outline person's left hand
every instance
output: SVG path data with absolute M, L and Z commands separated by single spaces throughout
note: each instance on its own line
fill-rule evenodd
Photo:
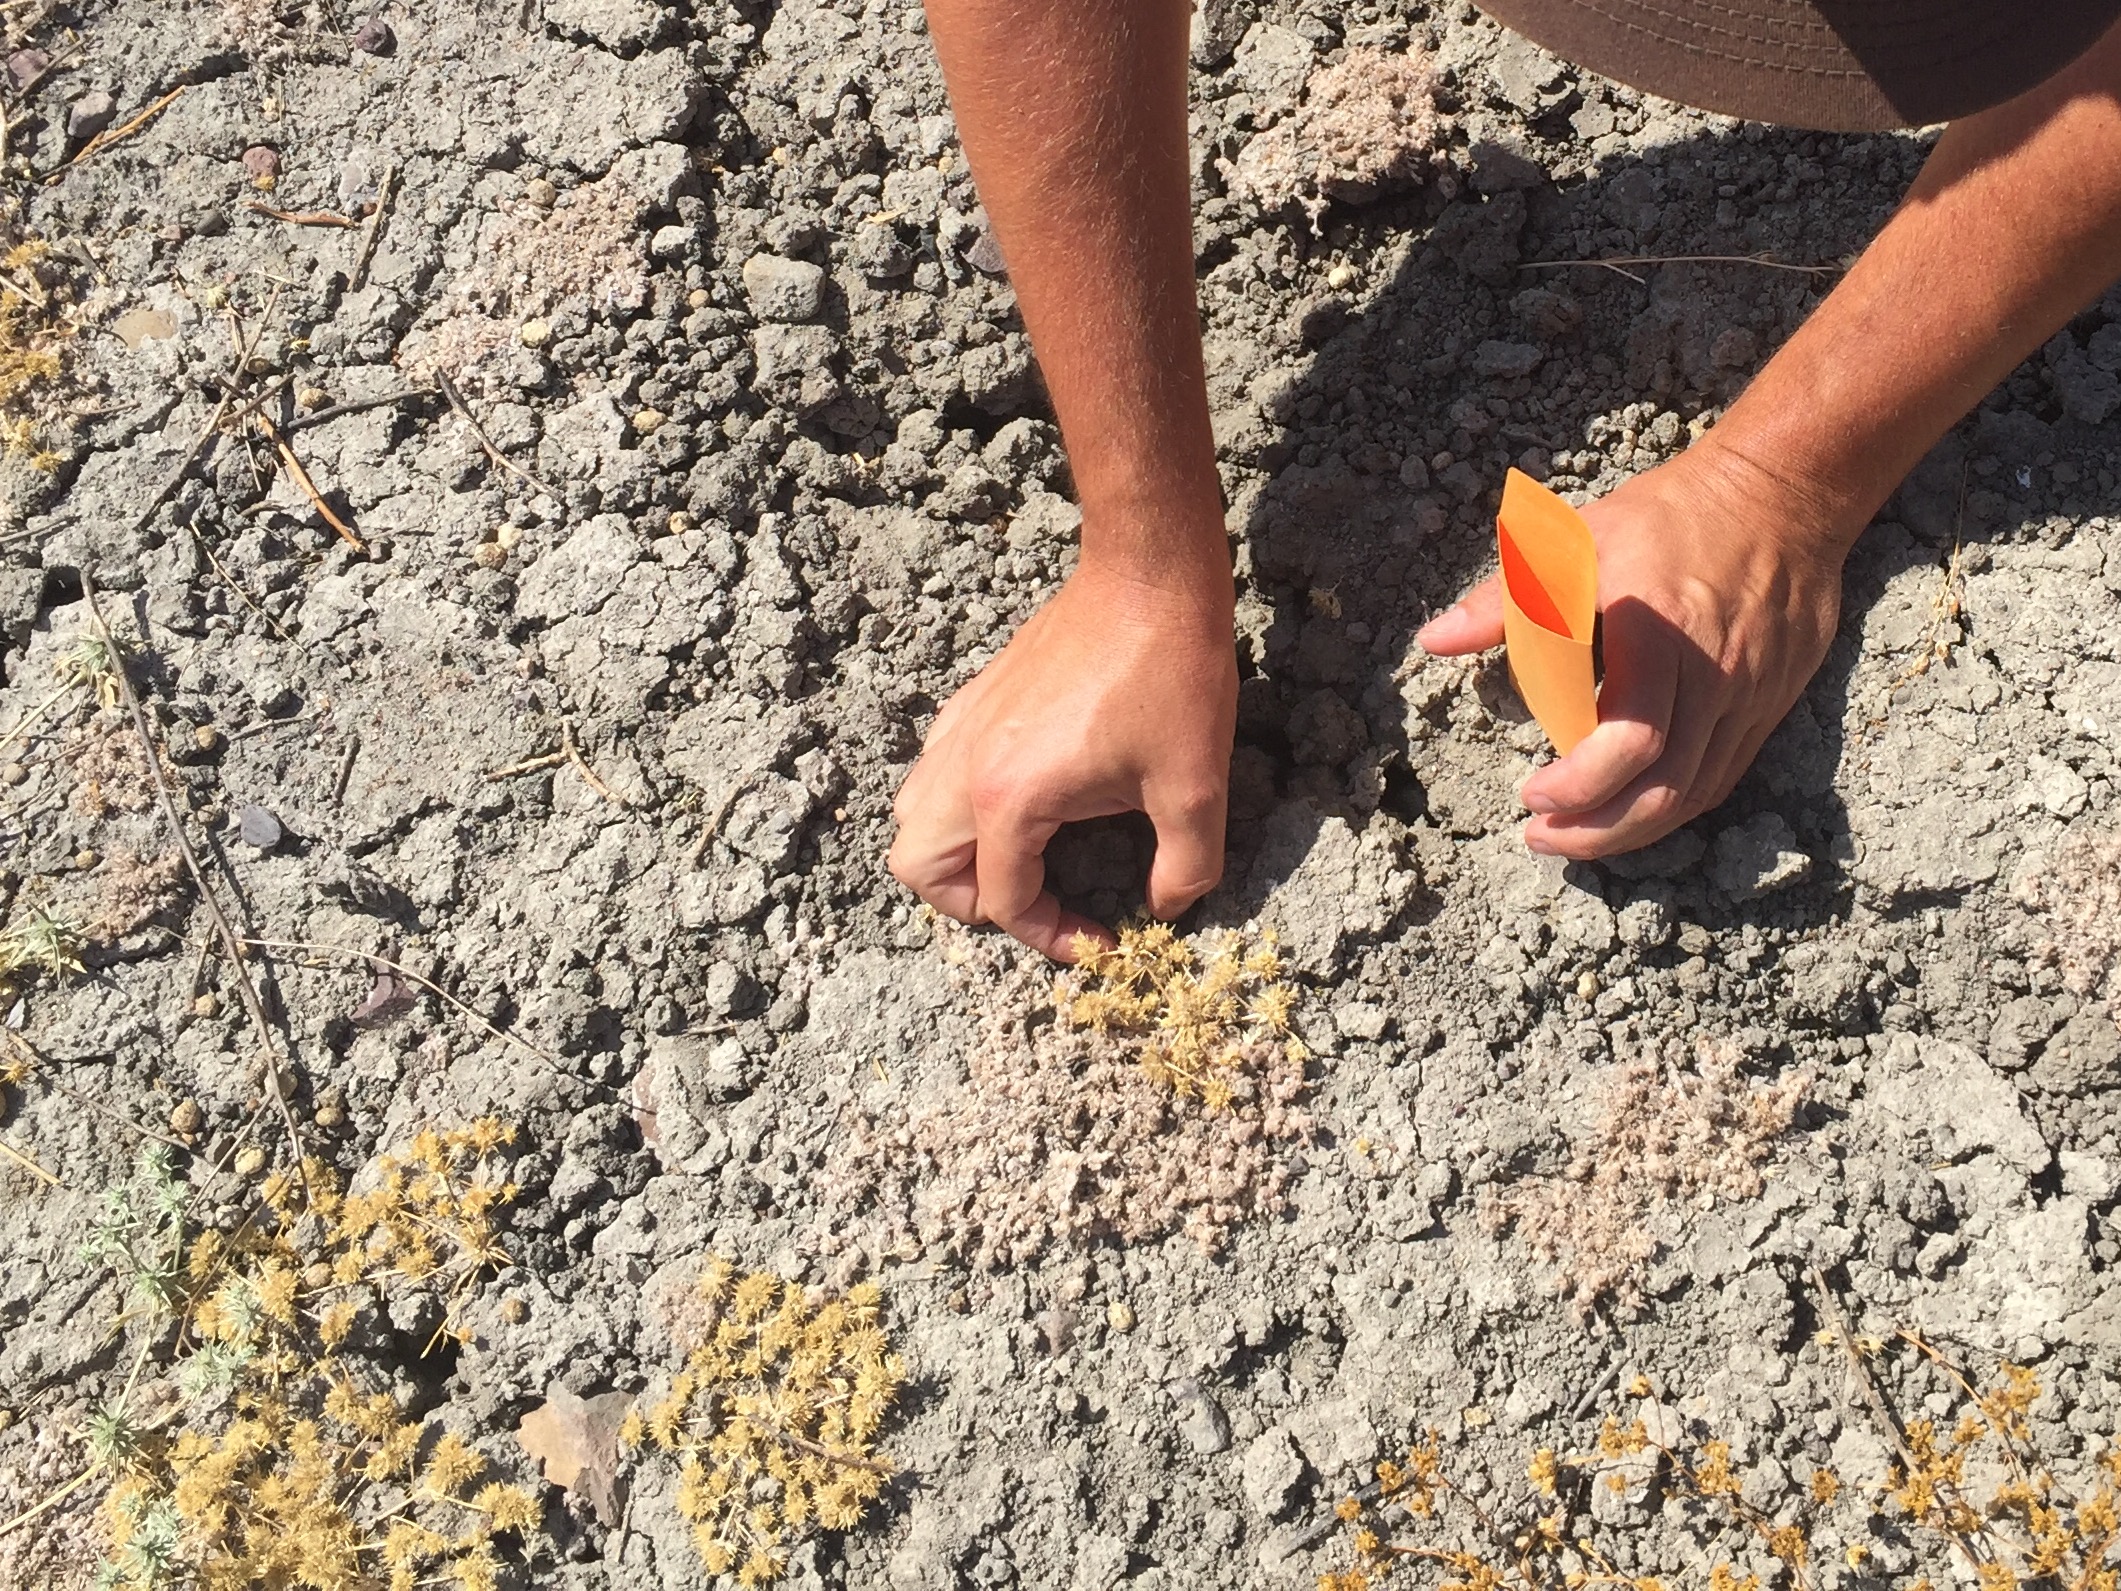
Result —
M 1569 754 L 1537 770 L 1522 786 L 1521 801 L 1536 815 L 1525 829 L 1526 844 L 1536 852 L 1586 860 L 1646 846 L 1725 799 L 1823 660 L 1838 624 L 1841 567 L 1856 532 L 1747 460 L 1715 445 L 1713 433 L 1677 458 L 1632 480 L 1583 511 L 1598 544 L 1604 668 L 1598 727 Z M 1422 629 L 1417 642 L 1432 655 L 1465 655 L 1503 642 L 1500 586 L 1492 577 Z

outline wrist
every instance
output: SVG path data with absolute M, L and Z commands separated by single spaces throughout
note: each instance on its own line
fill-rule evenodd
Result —
M 1222 612 L 1226 620 L 1235 605 L 1230 545 L 1217 489 L 1212 482 L 1205 488 L 1085 496 L 1079 566 L 1085 573 L 1120 588 L 1137 591 L 1145 600 Z
M 1696 468 L 1710 473 L 1725 494 L 1765 512 L 1747 516 L 1774 526 L 1777 539 L 1789 549 L 1831 560 L 1836 567 L 1843 562 L 1889 491 L 1875 494 L 1869 484 L 1810 456 L 1785 436 L 1763 435 L 1744 426 L 1716 426 L 1682 455 Z

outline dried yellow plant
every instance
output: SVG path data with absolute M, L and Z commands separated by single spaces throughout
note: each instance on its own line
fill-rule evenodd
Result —
M 0 447 L 10 454 L 27 456 L 34 467 L 47 470 L 57 467 L 59 456 L 42 447 L 38 438 L 40 418 L 35 409 L 43 390 L 58 380 L 64 367 L 58 349 L 73 327 L 53 317 L 49 300 L 36 301 L 24 293 L 21 286 L 33 278 L 37 262 L 49 249 L 39 240 L 18 242 L 0 255 Z
M 1851 1487 L 1827 1467 L 1812 1470 L 1802 1498 L 1771 1513 L 1746 1500 L 1728 1441 L 1710 1437 L 1682 1448 L 1653 1435 L 1651 1420 L 1607 1418 L 1592 1451 L 1569 1456 L 1541 1447 L 1525 1465 L 1530 1501 L 1514 1513 L 1491 1511 L 1446 1473 L 1442 1439 L 1432 1430 L 1401 1459 L 1378 1464 L 1375 1483 L 1335 1508 L 1346 1529 L 1351 1566 L 1319 1576 L 1319 1591 L 1373 1591 L 1411 1568 L 1428 1568 L 1439 1591 L 1578 1591 L 1599 1586 L 1665 1591 L 1690 1582 L 1696 1570 L 1675 1568 L 1668 1577 L 1618 1569 L 1598 1547 L 1581 1512 L 1591 1486 L 1624 1492 L 1655 1479 L 1667 1497 L 1707 1506 L 1703 1512 L 1665 1510 L 1667 1520 L 1689 1520 L 1700 1532 L 1686 1557 L 1710 1560 L 1708 1591 L 1761 1591 L 1762 1579 L 1713 1554 L 1722 1523 L 1743 1526 L 1797 1591 L 1818 1587 L 1819 1526 L 1834 1513 L 1854 1514 L 1860 1525 L 1877 1519 L 1931 1549 L 1904 1578 L 1875 1580 L 1903 1591 L 1926 1591 L 1946 1577 L 1968 1577 L 1984 1591 L 2054 1587 L 2074 1591 L 2121 1591 L 2121 1571 L 2108 1562 L 2121 1538 L 2121 1448 L 2111 1448 L 2097 1463 L 2088 1489 L 2071 1496 L 2033 1452 L 2028 1412 L 2042 1391 L 2033 1371 L 2005 1363 L 1988 1391 L 1979 1391 L 1918 1335 L 1903 1331 L 1900 1336 L 1946 1371 L 1966 1397 L 1962 1415 L 1948 1427 L 1926 1419 L 1907 1422 L 1898 1461 L 1870 1488 Z M 1875 1575 L 1860 1527 L 1839 1557 L 1849 1570 Z M 1968 1476 L 1984 1472 L 2003 1476 L 1978 1496 Z
M 815 1528 L 837 1531 L 854 1528 L 895 1471 L 873 1447 L 906 1376 L 881 1327 L 881 1291 L 871 1283 L 814 1301 L 800 1283 L 762 1272 L 738 1276 L 734 1265 L 716 1257 L 698 1284 L 705 1319 L 667 1395 L 646 1413 L 629 1412 L 621 1437 L 631 1446 L 651 1444 L 679 1461 L 678 1503 L 708 1574 L 734 1573 L 743 1586 L 768 1585 L 784 1573 L 789 1544 Z
M 242 1587 L 460 1587 L 462 1591 L 493 1591 L 501 1568 L 493 1538 L 534 1528 L 540 1508 L 527 1491 L 488 1476 L 489 1462 L 455 1434 L 406 1417 L 392 1393 L 364 1384 L 364 1367 L 340 1354 L 362 1311 L 393 1291 L 422 1288 L 443 1302 L 443 1332 L 476 1282 L 505 1266 L 493 1212 L 515 1195 L 497 1161 L 515 1129 L 485 1118 L 468 1126 L 423 1131 L 405 1155 L 380 1155 L 354 1182 L 367 1191 L 345 1194 L 320 1160 L 266 1178 L 257 1205 L 234 1231 L 184 1231 L 185 1190 L 163 1155 L 152 1159 L 139 1191 L 112 1198 L 92 1248 L 131 1273 L 142 1312 L 175 1337 L 176 1418 L 159 1424 L 136 1419 L 121 1401 L 90 1425 L 94 1461 L 117 1477 L 102 1508 L 111 1543 L 101 1582 L 112 1591 L 235 1591 Z
M 1274 1050 L 1300 1064 L 1309 1053 L 1290 1028 L 1297 990 L 1284 980 L 1285 967 L 1271 932 L 1248 947 L 1242 935 L 1231 931 L 1209 946 L 1197 947 L 1160 922 L 1123 927 L 1111 947 L 1081 935 L 1074 940 L 1075 967 L 1056 983 L 1054 1005 L 1070 1027 L 1138 1039 L 1143 1070 L 1183 1098 L 1198 1098 L 1212 1111 L 1227 1110 L 1237 1096 L 1237 1078 L 1258 1071 Z

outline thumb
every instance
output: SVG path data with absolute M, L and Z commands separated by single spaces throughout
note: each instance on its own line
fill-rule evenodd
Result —
M 1206 797 L 1166 805 L 1151 801 L 1146 810 L 1156 834 L 1156 848 L 1148 880 L 1147 904 L 1152 916 L 1167 920 L 1177 917 L 1219 883 L 1224 863 L 1227 785 L 1219 785 Z
M 1485 650 L 1503 643 L 1502 596 L 1498 575 L 1482 582 L 1450 609 L 1430 621 L 1417 633 L 1416 642 L 1432 655 L 1457 656 Z

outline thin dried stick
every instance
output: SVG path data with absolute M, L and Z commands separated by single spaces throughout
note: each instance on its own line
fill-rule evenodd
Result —
M 560 1071 L 568 1071 L 558 1058 L 514 1033 L 496 1026 L 473 1008 L 433 981 L 387 958 L 349 947 L 310 942 L 275 940 L 252 938 L 242 942 L 259 948 L 317 955 L 327 955 L 360 961 L 385 970 L 418 985 L 439 998 L 497 1039 L 515 1045 Z
M 57 1176 L 47 1170 L 23 1152 L 15 1148 L 4 1139 L 0 1139 L 0 1153 L 43 1180 L 50 1186 L 64 1188 L 64 1184 Z
M 628 806 L 626 800 L 611 789 L 591 768 L 578 747 L 572 729 L 571 723 L 563 722 L 563 738 L 564 756 L 576 769 L 592 789 L 601 797 L 620 807 Z
M 435 388 L 415 387 L 401 392 L 373 398 L 334 404 L 297 417 L 282 428 L 284 434 L 290 436 L 301 430 L 342 417 L 437 394 Z
M 114 663 L 114 672 L 168 825 L 216 930 L 232 962 L 242 1000 L 260 1042 L 268 1089 L 288 1137 L 296 1166 L 308 1186 L 301 1135 L 290 1108 L 270 1024 L 243 958 L 244 935 L 239 934 L 220 904 L 199 861 L 166 780 L 145 713 L 99 605 L 93 576 L 84 569 L 81 575 L 84 596 L 96 628 Z
M 1817 275 L 1839 275 L 1846 269 L 1841 265 L 1803 264 L 1782 261 L 1767 255 L 1676 255 L 1672 256 L 1622 256 L 1587 259 L 1553 260 L 1522 262 L 1519 268 L 1524 270 L 1587 267 L 1608 269 L 1639 283 L 1643 279 L 1633 275 L 1624 267 L 1646 267 L 1677 264 L 1721 264 L 1748 265 L 1798 274 Z
M 102 1466 L 93 1464 L 71 1480 L 63 1485 L 36 1504 L 0 1525 L 0 1538 L 44 1514 L 102 1472 Z
M 530 758 L 487 773 L 484 777 L 487 781 L 492 782 L 550 769 L 566 763 L 570 760 L 566 751 L 562 750 Z
M 28 1077 L 36 1083 L 66 1096 L 87 1109 L 107 1117 L 143 1138 L 161 1143 L 179 1150 L 188 1150 L 191 1146 L 176 1138 L 140 1125 L 121 1113 L 49 1075 L 49 1060 L 37 1052 L 18 1034 L 10 1030 L 7 1037 L 33 1065 Z
M 299 226 L 351 229 L 361 225 L 356 219 L 336 212 L 324 211 L 286 211 L 255 201 L 246 201 L 246 208 L 270 219 Z
M 142 129 L 185 92 L 185 85 L 180 85 L 122 126 L 96 135 L 77 155 L 52 171 L 43 180 L 46 185 L 54 183 L 69 170 L 80 165 Z
M 366 549 L 359 537 L 339 517 L 327 503 L 291 447 L 266 415 L 261 410 L 255 418 L 265 436 L 274 445 L 293 480 L 309 499 L 316 510 L 341 537 L 357 551 L 365 553 Z
M 235 400 L 233 392 L 224 395 L 219 404 L 183 456 L 151 497 L 126 534 L 125 540 L 129 543 L 136 540 L 197 463 L 218 431 Z M 37 531 L 19 531 L 0 539 L 0 545 L 36 538 L 52 532 L 41 529 Z
M 1856 1342 L 1847 1315 L 1819 1267 L 1809 1267 L 1809 1279 L 1856 1374 L 1857 1379 L 1878 1428 L 1894 1448 L 1908 1476 L 1917 1474 L 1921 1467 L 1908 1444 L 1900 1423 L 1890 1408 Z M 1953 1527 L 1946 1516 L 1943 1529 L 1976 1569 L 1985 1561 L 1972 1543 Z
M 369 218 L 368 226 L 347 283 L 348 291 L 358 291 L 364 283 L 386 219 L 386 214 L 398 181 L 399 168 L 393 164 L 386 171 L 379 187 L 375 207 Z
M 522 466 L 511 459 L 496 446 L 473 415 L 454 383 L 446 373 L 437 370 L 435 378 L 442 393 L 463 420 L 480 446 L 497 466 L 515 475 L 540 492 L 558 502 L 563 501 L 558 494 Z

